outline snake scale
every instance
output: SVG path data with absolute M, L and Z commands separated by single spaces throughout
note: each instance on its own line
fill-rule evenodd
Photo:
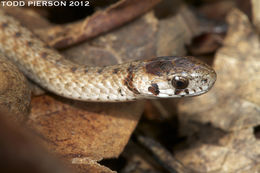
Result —
M 22 25 L 12 17 L 0 10 L 0 51 L 17 66 L 26 76 L 40 85 L 44 88 L 58 95 L 76 100 L 106 102 L 127 101 L 139 99 L 160 98 L 169 98 L 200 95 L 208 91 L 214 85 L 216 78 L 216 73 L 210 66 L 192 57 L 182 57 L 176 56 L 160 57 L 143 61 L 136 61 L 115 65 L 103 67 L 93 67 L 78 65 L 66 59 L 55 50 L 50 47 L 42 41 L 34 34 Z

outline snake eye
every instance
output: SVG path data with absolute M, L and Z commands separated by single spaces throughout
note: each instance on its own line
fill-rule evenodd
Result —
M 189 84 L 189 80 L 183 77 L 176 76 L 172 79 L 172 83 L 173 87 L 175 87 L 177 89 L 183 89 L 187 88 L 187 87 Z

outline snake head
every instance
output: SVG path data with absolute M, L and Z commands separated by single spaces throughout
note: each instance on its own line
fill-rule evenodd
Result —
M 177 57 L 161 57 L 146 61 L 145 67 L 145 71 L 148 76 L 149 80 L 146 81 L 147 88 L 143 90 L 147 97 L 173 98 L 176 97 L 193 96 L 200 95 L 210 90 L 214 84 L 216 80 L 216 74 L 214 70 L 210 66 L 205 63 L 198 60 L 192 57 Z

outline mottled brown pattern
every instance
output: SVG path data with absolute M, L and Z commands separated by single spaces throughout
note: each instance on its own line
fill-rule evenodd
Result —
M 1 26 L 3 29 L 7 27 L 8 27 L 8 23 L 6 22 L 5 22 L 1 24 Z
M 156 84 L 152 84 L 148 89 L 149 92 L 153 93 L 153 95 L 157 96 L 160 92 L 157 84 L 155 83 Z
M 133 82 L 134 74 L 133 72 L 135 67 L 131 64 L 128 68 L 127 71 L 128 73 L 126 78 L 124 79 L 123 84 L 127 86 L 127 88 L 135 94 L 140 94 L 140 92 L 134 87 Z
M 113 74 L 117 74 L 118 73 L 120 69 L 119 68 L 115 68 L 113 71 Z
M 59 66 L 61 64 L 62 60 L 63 59 L 56 59 L 55 61 L 55 65 Z
M 24 121 L 28 116 L 30 108 L 30 104 L 31 92 L 25 77 L 23 75 L 17 68 L 15 65 L 8 60 L 1 53 L 0 55 L 0 109 L 1 111 L 6 110 L 9 112 L 14 113 L 14 116 L 12 116 L 8 117 L 11 123 L 15 120 L 15 121 L 24 122 Z
M 16 32 L 15 35 L 15 37 L 20 37 L 21 35 L 21 33 L 20 32 Z
M 78 69 L 76 67 L 72 67 L 71 70 L 73 73 Z
M 172 62 L 162 58 L 161 59 L 157 59 L 149 61 L 147 63 L 145 67 L 147 73 L 158 76 L 162 76 L 165 72 L 166 74 L 168 73 L 173 69 L 173 65 Z
M 27 41 L 27 46 L 31 47 L 33 44 L 31 41 Z
M 50 49 L 52 47 L 48 45 L 45 45 L 45 47 L 46 49 Z
M 97 71 L 100 75 L 104 69 L 105 68 L 101 68 Z
M 134 67 L 131 63 L 127 69 L 127 72 L 130 73 L 132 73 L 133 72 L 135 67 Z
M 47 59 L 48 53 L 44 52 L 43 52 L 41 53 L 41 57 L 45 59 L 46 57 Z

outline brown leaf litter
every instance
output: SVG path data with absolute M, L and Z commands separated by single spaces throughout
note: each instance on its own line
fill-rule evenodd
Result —
M 259 50 L 260 44 L 258 36 L 253 29 L 246 15 L 237 9 L 233 9 L 226 19 L 229 25 L 228 33 L 224 41 L 224 46 L 217 52 L 214 63 L 214 67 L 218 75 L 217 81 L 213 89 L 207 94 L 196 98 L 184 100 L 179 106 L 179 117 L 182 124 L 182 133 L 191 135 L 196 132 L 199 139 L 190 141 L 192 144 L 191 148 L 184 151 L 179 151 L 176 155 L 177 159 L 185 165 L 196 172 L 210 172 L 214 171 L 221 172 L 253 172 L 259 169 L 260 140 L 256 138 L 254 130 L 260 125 L 260 111 L 259 107 L 260 103 L 260 90 L 259 86 L 260 80 L 260 54 Z M 204 123 L 209 123 L 213 127 L 212 132 L 209 127 L 202 129 Z

